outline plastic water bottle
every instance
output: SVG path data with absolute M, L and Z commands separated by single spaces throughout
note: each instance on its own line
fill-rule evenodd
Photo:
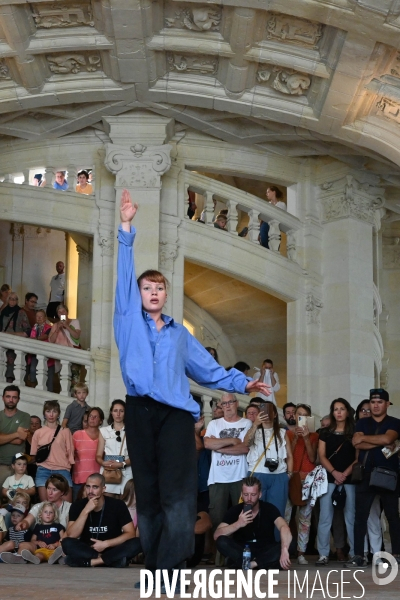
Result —
M 245 570 L 250 570 L 251 554 L 250 546 L 246 545 L 243 551 L 242 569 Z

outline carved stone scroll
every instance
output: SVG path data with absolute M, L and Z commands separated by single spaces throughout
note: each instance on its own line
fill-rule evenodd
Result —
M 47 55 L 46 57 L 51 72 L 55 74 L 75 74 L 83 71 L 90 72 L 94 72 L 102 69 L 101 60 L 100 56 L 95 53 L 65 53 L 58 55 Z
M 283 14 L 271 14 L 267 24 L 267 39 L 271 39 L 303 46 L 308 47 L 316 48 L 323 32 L 323 24 Z
M 167 62 L 169 71 L 174 71 L 188 73 L 213 76 L 216 72 L 218 67 L 218 58 L 204 55 L 193 56 L 189 55 L 186 56 L 173 53 L 167 53 Z
M 66 2 L 62 4 L 54 3 L 37 3 L 31 5 L 35 24 L 38 29 L 43 28 L 47 29 L 54 28 L 65 28 L 81 26 L 88 26 L 93 27 L 94 25 L 92 8 L 90 3 L 68 3 Z
M 262 85 L 266 85 L 282 93 L 292 95 L 303 95 L 310 87 L 311 83 L 311 79 L 307 74 L 301 73 L 291 69 L 284 69 L 276 66 L 268 69 L 262 68 L 257 71 L 257 82 Z
M 173 28 L 187 29 L 198 32 L 219 31 L 221 19 L 221 10 L 218 6 L 213 7 L 209 6 L 203 7 L 185 7 L 177 11 L 176 10 L 176 3 L 166 8 L 167 16 L 165 20 L 166 27 Z

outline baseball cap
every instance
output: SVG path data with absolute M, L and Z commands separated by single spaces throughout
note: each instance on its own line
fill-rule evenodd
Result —
M 389 402 L 389 393 L 385 390 L 382 388 L 376 388 L 374 389 L 370 389 L 370 399 L 374 396 L 379 395 L 380 398 L 384 400 Z M 394 403 L 390 402 L 391 405 Z
M 23 505 L 19 504 L 13 505 L 9 504 L 6 508 L 11 513 L 13 512 L 17 512 L 23 515 L 25 515 L 26 511 L 26 509 Z
M 21 459 L 21 458 L 29 462 L 29 459 L 27 455 L 23 453 L 17 453 L 12 459 L 12 464 L 15 464 L 16 460 Z

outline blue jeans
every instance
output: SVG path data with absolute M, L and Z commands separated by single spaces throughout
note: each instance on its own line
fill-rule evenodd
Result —
M 47 480 L 51 475 L 58 474 L 64 476 L 68 482 L 68 483 L 72 489 L 73 484 L 71 476 L 70 471 L 59 469 L 51 470 L 43 467 L 39 465 L 37 471 L 35 483 L 36 487 L 44 487 Z
M 287 473 L 281 473 L 276 475 L 272 474 L 267 474 L 255 472 L 253 475 L 260 480 L 262 487 L 262 495 L 261 500 L 272 504 L 277 507 L 280 512 L 282 517 L 284 517 L 288 495 L 288 489 L 289 479 Z M 248 476 L 250 476 L 250 472 L 248 472 Z
M 335 488 L 335 483 L 329 483 L 327 493 L 320 497 L 320 512 L 317 536 L 317 546 L 320 556 L 324 556 L 329 557 L 330 549 L 330 535 L 334 511 L 334 507 L 332 503 L 331 495 Z M 354 532 L 355 510 L 355 485 L 345 484 L 344 486 L 346 493 L 346 503 L 343 511 L 346 525 L 348 541 L 350 548 L 350 556 L 354 556 Z

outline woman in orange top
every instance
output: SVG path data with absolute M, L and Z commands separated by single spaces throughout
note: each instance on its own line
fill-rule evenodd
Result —
M 288 431 L 287 434 L 291 443 L 293 458 L 293 471 L 299 471 L 303 483 L 308 473 L 314 469 L 317 456 L 318 437 L 318 433 L 310 433 L 307 427 L 302 427 L 296 426 L 294 431 Z M 309 540 L 311 517 L 312 511 L 311 497 L 305 505 L 299 507 L 299 517 L 297 546 L 298 554 L 298 564 L 304 565 L 309 564 L 304 555 Z M 295 419 L 298 424 L 298 416 L 311 416 L 311 410 L 309 406 L 305 404 L 300 404 L 296 406 Z M 285 517 L 289 522 L 293 505 L 288 498 L 288 500 Z

